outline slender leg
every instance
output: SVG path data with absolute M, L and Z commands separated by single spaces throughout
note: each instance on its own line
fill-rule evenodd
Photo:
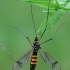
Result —
M 53 36 L 53 37 L 41 43 L 40 45 L 49 41 L 53 40 L 56 34 L 62 25 L 66 23 L 65 22 L 63 23 L 58 27 Z
M 32 8 L 32 3 L 31 6 L 31 13 L 32 19 L 34 26 L 34 28 L 36 36 L 37 38 L 36 28 L 33 15 Z M 30 0 L 30 4 L 31 2 L 31 0 Z
M 40 45 L 50 41 L 54 39 L 52 38 L 49 39 L 41 43 Z
M 10 27 L 14 28 L 20 32 L 20 33 L 24 35 L 29 42 L 32 47 L 32 45 L 30 39 L 22 32 L 16 27 L 15 26 L 11 26 L 7 25 Z
M 46 22 L 46 26 L 40 38 L 40 41 L 43 36 L 47 28 L 48 19 L 49 15 L 49 12 L 50 0 L 49 0 L 48 5 L 48 10 L 46 18 L 47 19 Z
M 10 54 L 4 46 L 6 45 L 0 44 L 3 50 L 11 57 L 14 62 L 16 62 L 16 61 Z

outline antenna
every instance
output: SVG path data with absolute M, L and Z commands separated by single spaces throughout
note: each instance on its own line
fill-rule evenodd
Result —
M 48 19 L 49 15 L 49 12 L 50 0 L 49 0 L 48 5 L 48 11 L 46 17 L 47 21 L 46 19 L 46 26 L 40 38 L 40 41 L 43 36 L 47 28 Z
M 45 43 L 54 39 L 55 36 L 58 31 L 63 25 L 64 23 L 65 25 L 65 22 L 63 23 L 58 27 L 53 36 L 53 37 L 41 43 L 40 45 Z
M 36 36 L 37 38 L 36 28 L 33 15 L 32 9 L 32 5 L 31 0 L 30 0 L 31 6 L 31 13 L 34 26 L 34 28 Z

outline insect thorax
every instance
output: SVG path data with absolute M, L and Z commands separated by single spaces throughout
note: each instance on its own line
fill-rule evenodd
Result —
M 40 49 L 39 39 L 36 37 L 35 38 L 33 45 L 34 50 L 37 51 Z

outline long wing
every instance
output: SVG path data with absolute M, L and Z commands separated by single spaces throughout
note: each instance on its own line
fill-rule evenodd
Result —
M 42 48 L 39 52 L 44 61 L 51 67 L 55 70 L 61 70 L 61 68 L 57 61 L 53 59 L 50 55 L 43 51 L 43 50 Z M 42 50 L 42 51 L 41 52 L 41 50 Z
M 32 55 L 33 48 L 28 52 L 21 58 L 15 63 L 12 69 L 13 70 L 18 70 L 22 67 L 28 62 Z

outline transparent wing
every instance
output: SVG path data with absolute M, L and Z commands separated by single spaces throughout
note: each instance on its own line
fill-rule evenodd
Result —
M 61 70 L 61 68 L 57 61 L 53 59 L 50 55 L 43 51 L 43 50 L 42 48 L 39 52 L 44 61 L 51 67 L 55 70 Z
M 15 63 L 12 69 L 13 70 L 18 70 L 26 64 L 30 59 L 32 55 L 33 48 L 28 52 L 21 58 Z

